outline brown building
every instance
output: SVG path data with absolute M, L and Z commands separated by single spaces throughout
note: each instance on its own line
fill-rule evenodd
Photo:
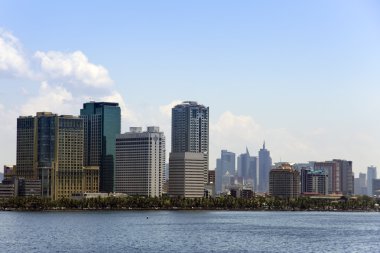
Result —
M 271 170 L 269 176 L 269 191 L 271 196 L 283 198 L 297 198 L 300 194 L 300 176 L 298 171 L 292 168 L 291 164 L 286 163 L 282 163 L 282 164 Z

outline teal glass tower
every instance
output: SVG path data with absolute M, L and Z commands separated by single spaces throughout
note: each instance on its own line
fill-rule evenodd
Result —
M 118 103 L 100 102 L 91 102 L 83 104 L 83 107 L 80 111 L 80 117 L 84 119 L 84 166 L 99 166 L 100 170 L 100 177 L 99 188 L 101 192 L 114 192 L 114 178 L 115 156 L 115 146 L 116 136 L 120 134 L 121 130 L 121 111 Z

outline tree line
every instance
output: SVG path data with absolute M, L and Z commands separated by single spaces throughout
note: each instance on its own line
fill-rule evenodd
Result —
M 257 196 L 249 199 L 240 198 L 236 198 L 229 196 L 225 196 L 213 198 L 171 198 L 166 196 L 158 197 L 127 196 L 129 197 L 116 197 L 79 199 L 81 200 L 65 198 L 57 200 L 52 200 L 47 198 L 35 197 L 17 197 L 0 199 L 0 210 L 267 210 L 290 211 L 368 211 L 377 210 L 380 201 L 366 196 L 360 196 L 356 198 L 347 198 L 343 197 L 337 200 L 303 197 L 292 199 L 284 199 L 272 197 Z

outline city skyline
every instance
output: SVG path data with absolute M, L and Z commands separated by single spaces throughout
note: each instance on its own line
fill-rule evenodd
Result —
M 40 111 L 50 111 L 54 113 L 76 115 L 82 104 L 93 100 L 119 103 L 122 110 L 122 133 L 130 127 L 156 125 L 168 136 L 166 150 L 170 152 L 170 112 L 174 105 L 187 100 L 197 101 L 210 107 L 210 169 L 214 169 L 221 149 L 226 149 L 240 155 L 248 145 L 249 150 L 258 150 L 265 139 L 274 161 L 300 162 L 329 160 L 335 158 L 352 160 L 355 176 L 360 172 L 365 172 L 370 165 L 380 166 L 378 141 L 380 134 L 376 128 L 379 123 L 380 102 L 376 96 L 380 92 L 378 71 L 380 51 L 379 18 L 376 12 L 380 5 L 373 1 L 341 1 L 313 3 L 243 2 L 237 6 L 226 2 L 152 3 L 148 6 L 136 3 L 119 3 L 112 6 L 95 2 L 93 7 L 82 3 L 32 3 L 19 3 L 15 1 L 5 1 L 0 12 L 0 117 L 2 121 L 0 135 L 3 145 L 0 149 L 0 163 L 5 164 L 16 164 L 16 120 L 18 116 L 33 116 Z

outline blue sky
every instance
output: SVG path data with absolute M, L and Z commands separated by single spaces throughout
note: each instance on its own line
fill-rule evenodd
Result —
M 62 113 L 78 114 L 81 103 L 89 99 L 116 100 L 123 104 L 123 131 L 134 125 L 160 125 L 170 142 L 170 106 L 181 100 L 195 100 L 210 107 L 211 118 L 210 163 L 213 167 L 221 148 L 241 153 L 247 145 L 253 155 L 265 139 L 275 161 L 299 162 L 337 158 L 353 160 L 355 172 L 364 171 L 369 164 L 380 165 L 379 131 L 380 119 L 380 5 L 379 1 L 321 1 L 76 1 L 1 1 L 0 16 L 0 115 L 2 122 L 0 164 L 15 163 L 15 129 L 16 116 L 46 110 Z

